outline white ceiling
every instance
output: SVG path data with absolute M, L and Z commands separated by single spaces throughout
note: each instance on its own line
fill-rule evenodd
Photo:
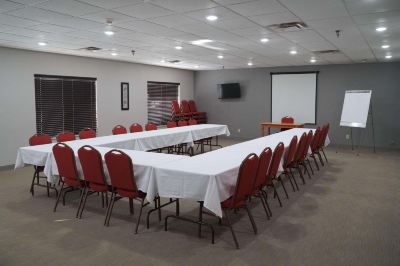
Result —
M 400 60 L 400 0 L 193 0 L 0 0 L 0 46 L 126 61 L 196 70 L 201 69 L 240 68 L 249 67 L 247 63 L 252 61 L 253 67 L 305 65 L 310 64 L 310 58 L 315 57 L 318 64 L 332 64 L 393 61 Z M 304 21 L 310 28 L 299 31 L 277 33 L 267 29 L 268 25 L 294 21 Z M 319 56 L 312 52 L 326 49 L 339 49 L 342 53 Z M 106 18 L 113 18 L 112 30 L 116 33 L 112 36 L 106 36 L 103 32 L 107 29 Z M 192 40 L 210 39 L 213 43 L 207 43 L 208 47 L 202 47 L 191 44 Z M 80 48 L 94 46 L 104 49 L 97 52 L 88 52 Z M 218 15 L 218 20 L 210 22 L 205 18 L 209 15 Z M 386 26 L 387 30 L 379 33 L 374 29 L 379 26 Z M 182 60 L 177 65 L 161 61 Z M 262 44 L 259 39 L 267 37 L 270 41 Z M 39 46 L 37 42 L 46 42 L 48 46 Z M 297 50 L 297 55 L 290 55 L 290 50 Z M 389 44 L 391 48 L 383 49 L 382 44 Z M 341 30 L 340 37 L 336 36 L 335 30 Z M 174 47 L 180 45 L 184 48 L 177 51 Z M 131 55 L 131 50 L 136 50 L 135 56 Z M 391 59 L 384 58 L 388 54 L 392 55 Z M 224 59 L 219 59 L 217 55 L 223 55 Z M 112 50 L 119 55 L 111 55 Z

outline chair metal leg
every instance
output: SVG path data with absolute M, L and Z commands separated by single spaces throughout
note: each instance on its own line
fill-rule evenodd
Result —
M 114 196 L 112 198 L 110 205 L 109 213 L 108 214 L 108 218 L 106 224 L 106 226 L 109 226 L 111 216 L 113 208 L 114 207 L 116 194 L 114 192 Z
M 305 173 L 306 171 L 309 178 L 310 180 L 311 178 L 310 172 L 309 172 L 305 162 L 303 162 L 302 165 L 304 167 L 305 171 Z
M 142 211 L 144 206 L 144 202 L 145 198 L 144 197 L 141 201 L 141 206 L 138 217 L 135 230 L 135 234 L 139 233 L 138 232 L 138 229 L 140 222 Z
M 239 249 L 239 244 L 234 231 L 229 217 L 228 212 L 228 211 L 224 209 L 225 210 L 223 210 L 226 217 L 227 222 L 232 234 L 235 244 L 237 249 Z
M 288 200 L 289 198 L 288 194 L 284 185 L 284 183 L 280 176 L 278 176 L 278 179 L 281 184 L 287 198 Z
M 56 209 L 60 199 L 61 195 L 64 194 L 64 182 L 63 182 L 61 187 L 60 190 L 59 194 L 58 194 L 56 202 L 54 207 L 53 212 L 56 212 Z
M 50 197 L 50 194 L 49 189 L 50 191 L 49 184 L 50 186 L 49 181 L 48 183 L 46 179 L 46 186 L 47 192 L 47 196 Z
M 180 212 L 180 209 L 179 200 L 180 199 L 176 198 L 176 216 L 179 216 Z
M 107 208 L 106 212 L 106 216 L 104 221 L 104 225 L 105 227 L 108 219 L 108 217 L 112 203 L 113 199 L 115 195 L 113 192 L 111 193 L 110 202 Z
M 303 182 L 303 186 L 305 184 L 305 180 L 302 172 L 300 168 L 300 165 L 296 165 L 296 169 L 297 169 L 301 178 Z
M 321 150 L 325 158 L 326 162 L 328 162 L 326 155 L 323 148 L 321 146 Z
M 311 155 L 315 163 L 316 167 L 318 171 L 320 170 L 319 166 L 315 157 L 315 154 L 314 153 Z
M 272 217 L 272 212 L 268 203 L 268 195 L 266 191 L 265 190 L 261 190 L 261 192 L 264 197 L 265 202 L 268 210 L 269 212 L 269 216 Z
M 78 209 L 79 215 L 79 219 L 83 218 L 82 217 L 82 215 L 86 202 L 87 198 L 89 194 L 89 188 L 86 188 L 85 186 L 84 191 L 86 193 L 83 193 L 84 195 L 85 196 L 81 195 L 83 196 L 83 200 L 81 199 L 82 202 L 80 204 L 80 213 L 79 211 L 79 207 Z M 78 215 L 77 213 L 77 217 L 78 219 Z
M 274 196 L 276 196 L 280 205 L 281 208 L 282 206 L 282 204 L 278 193 L 277 192 L 275 185 L 272 183 L 272 186 L 274 190 Z
M 287 177 L 291 184 L 293 191 L 294 193 L 296 191 L 292 181 L 291 178 L 291 177 L 286 171 L 284 172 L 286 177 Z
M 203 222 L 203 206 L 204 202 L 202 201 L 200 201 L 199 204 L 199 221 L 200 223 L 198 225 L 198 237 L 201 238 L 202 228 L 200 227 L 202 227 L 201 223 Z
M 247 205 L 244 205 L 244 207 L 246 210 L 250 219 L 253 229 L 254 233 L 257 234 L 257 228 L 253 217 L 250 210 Z
M 297 190 L 299 190 L 299 186 L 298 185 L 295 177 L 293 172 L 291 168 L 289 168 L 289 173 L 293 179 L 295 183 Z
M 260 199 L 265 212 L 267 216 L 268 221 L 270 219 L 269 212 L 266 206 L 264 195 L 262 194 L 261 190 L 260 190 L 257 195 L 258 195 Z
M 35 171 L 33 175 L 32 181 L 30 189 L 31 194 L 32 194 L 33 197 L 34 195 L 34 184 L 36 176 L 36 168 Z
M 312 175 L 314 175 L 314 172 L 312 167 L 311 164 L 310 160 L 308 158 L 304 159 L 306 160 L 311 170 Z
M 129 198 L 129 208 L 131 216 L 133 213 L 134 215 L 133 201 L 133 199 Z
M 321 155 L 319 151 L 317 153 L 322 166 L 324 166 L 324 163 Z

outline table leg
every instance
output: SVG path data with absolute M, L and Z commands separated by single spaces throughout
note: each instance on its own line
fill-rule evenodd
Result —
M 264 134 L 264 127 L 265 126 L 261 125 L 261 135 L 263 138 Z
M 268 135 L 272 134 L 270 132 L 270 127 L 268 127 Z

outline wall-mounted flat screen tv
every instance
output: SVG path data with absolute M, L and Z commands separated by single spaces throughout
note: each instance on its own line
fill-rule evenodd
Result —
M 240 98 L 241 96 L 240 84 L 238 83 L 227 83 L 223 84 L 218 84 L 218 98 L 221 99 Z

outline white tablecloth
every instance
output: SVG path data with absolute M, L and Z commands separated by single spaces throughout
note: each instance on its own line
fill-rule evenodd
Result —
M 182 198 L 189 198 L 205 202 L 203 206 L 222 218 L 222 212 L 220 203 L 232 195 L 236 184 L 237 176 L 240 165 L 245 157 L 249 154 L 255 152 L 258 156 L 264 148 L 269 147 L 273 150 L 279 142 L 283 142 L 286 148 L 294 135 L 301 136 L 304 132 L 308 132 L 311 129 L 296 128 L 260 138 L 244 142 L 192 157 L 155 167 L 151 177 L 149 186 L 147 191 L 149 199 L 158 194 L 163 197 Z M 280 171 L 283 170 L 281 161 Z

